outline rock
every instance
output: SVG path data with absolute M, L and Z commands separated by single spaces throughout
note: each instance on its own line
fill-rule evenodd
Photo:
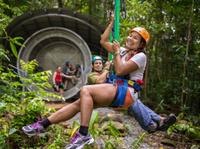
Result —
M 109 113 L 105 115 L 100 119 L 100 123 L 103 123 L 105 121 L 109 121 L 109 120 L 113 121 L 117 121 L 122 123 L 123 121 L 122 117 L 124 116 L 122 114 L 110 113 Z

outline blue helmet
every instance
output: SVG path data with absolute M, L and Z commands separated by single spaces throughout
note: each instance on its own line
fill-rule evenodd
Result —
M 93 63 L 97 60 L 101 60 L 103 63 L 103 58 L 100 56 L 92 56 L 92 63 Z

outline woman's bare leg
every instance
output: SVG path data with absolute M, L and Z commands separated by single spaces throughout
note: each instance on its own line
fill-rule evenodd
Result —
M 63 96 L 64 96 L 64 90 L 60 88 L 60 95 Z
M 80 99 L 81 117 L 81 125 L 84 126 L 88 126 L 89 124 L 90 118 L 94 107 L 98 107 L 109 106 L 112 102 L 114 99 L 117 89 L 117 87 L 111 84 L 100 84 L 96 85 L 92 85 L 84 86 L 81 90 L 80 95 Z
M 64 121 L 71 119 L 74 116 L 79 112 L 80 112 L 80 99 L 78 99 L 78 100 L 70 104 L 65 106 L 59 110 L 48 117 L 48 120 L 52 123 L 50 124 L 54 124 Z
M 68 81 L 69 80 L 65 79 L 64 86 L 64 90 L 67 90 L 68 88 Z

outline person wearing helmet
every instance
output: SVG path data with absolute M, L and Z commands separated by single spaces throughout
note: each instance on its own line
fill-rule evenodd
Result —
M 102 57 L 97 55 L 93 55 L 92 58 L 92 64 L 97 60 L 99 60 L 103 62 L 103 58 Z
M 103 58 L 99 56 L 93 56 L 92 61 L 92 71 L 88 76 L 88 84 L 96 84 L 105 83 L 108 75 L 111 63 L 108 60 L 105 64 L 104 69 L 103 66 Z
M 113 24 L 113 17 L 110 23 L 101 37 L 101 45 L 110 52 L 114 53 L 114 61 L 115 71 L 118 76 L 128 76 L 128 80 L 132 80 L 138 82 L 142 81 L 147 61 L 147 58 L 145 52 L 145 48 L 148 43 L 150 39 L 150 35 L 146 29 L 142 27 L 135 27 L 130 30 L 129 34 L 126 39 L 125 43 L 125 47 L 121 47 L 119 43 L 115 41 L 112 43 L 109 42 L 109 35 L 112 30 Z M 157 130 L 165 130 L 177 120 L 174 114 L 171 114 L 167 117 L 162 117 L 143 104 L 138 98 L 138 93 L 135 88 L 131 88 L 125 89 L 124 85 L 118 84 L 116 91 L 115 101 L 111 105 L 122 107 L 124 106 L 128 107 L 128 113 L 133 116 L 139 123 L 143 129 L 149 132 L 154 132 Z M 132 104 L 130 101 L 127 106 L 126 101 L 130 96 L 132 99 Z M 124 105 L 119 105 L 122 100 Z M 123 94 L 125 96 L 120 96 Z
M 100 56 L 95 56 L 97 55 L 93 56 L 92 57 L 92 71 L 99 72 L 101 72 L 103 68 L 103 58 Z

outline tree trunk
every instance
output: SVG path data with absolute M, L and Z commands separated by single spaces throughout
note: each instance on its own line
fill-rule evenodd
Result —
M 63 1 L 61 0 L 57 0 L 58 4 L 59 9 L 60 8 L 63 8 Z
M 188 26 L 187 41 L 186 49 L 185 53 L 185 57 L 183 65 L 183 72 L 182 87 L 181 99 L 181 103 L 182 109 L 185 105 L 187 100 L 188 95 L 187 90 L 188 87 L 187 82 L 188 82 L 187 73 L 188 61 L 187 63 L 188 57 L 188 53 L 190 45 L 191 37 L 191 28 L 192 22 L 193 12 L 194 4 L 194 0 L 192 0 L 191 10 L 189 11 L 189 15 L 190 17 L 188 21 Z
M 89 0 L 89 14 L 92 15 L 92 7 L 94 7 L 94 4 L 92 0 Z

